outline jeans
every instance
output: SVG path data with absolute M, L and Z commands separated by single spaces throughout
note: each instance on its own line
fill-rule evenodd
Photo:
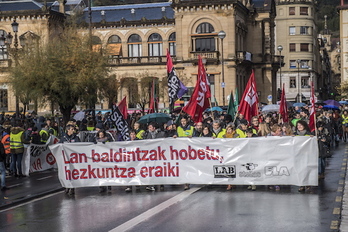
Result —
M 5 187 L 6 186 L 5 181 L 6 175 L 6 171 L 4 162 L 0 162 L 0 166 L 1 178 L 1 187 Z
M 11 168 L 10 168 L 14 175 L 19 174 L 17 175 L 22 175 L 21 162 L 22 162 L 23 154 L 24 153 L 20 153 L 18 154 L 11 154 L 11 158 L 12 160 L 11 164 Z M 18 170 L 18 174 L 17 172 Z

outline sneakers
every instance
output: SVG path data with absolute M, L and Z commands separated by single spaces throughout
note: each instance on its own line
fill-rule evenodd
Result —
M 147 185 L 146 190 L 151 191 L 155 191 L 155 189 L 152 185 L 152 187 L 148 186 Z
M 190 185 L 189 184 L 185 184 L 184 190 L 189 190 L 190 189 Z
M 70 188 L 69 191 L 68 195 L 69 194 L 71 196 L 75 194 L 75 189 L 74 188 Z
M 131 192 L 133 190 L 129 187 L 128 186 L 125 190 L 125 192 Z
M 107 187 L 103 186 L 101 187 L 99 187 L 99 193 L 102 193 L 107 191 Z
M 275 186 L 275 190 L 277 191 L 280 191 L 280 186 Z

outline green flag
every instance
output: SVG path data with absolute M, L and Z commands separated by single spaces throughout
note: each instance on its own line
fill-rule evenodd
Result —
M 238 95 L 238 91 L 237 86 L 235 92 L 234 97 L 234 101 L 235 113 L 239 112 L 238 111 L 239 102 Z
M 216 106 L 218 106 L 218 103 L 216 98 L 214 94 L 215 107 Z
M 235 107 L 235 101 L 233 95 L 233 91 L 231 91 L 229 101 L 227 112 L 227 114 L 231 115 L 233 119 L 235 116 L 235 112 L 236 114 Z

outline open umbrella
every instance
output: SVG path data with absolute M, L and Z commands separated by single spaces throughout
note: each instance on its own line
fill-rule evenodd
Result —
M 327 100 L 323 102 L 326 103 L 326 106 L 335 106 L 338 108 L 340 107 L 340 103 L 334 100 Z M 327 108 L 329 107 L 325 107 Z
M 348 104 L 348 102 L 346 101 L 339 101 L 340 104 L 344 105 Z
M 153 114 L 148 114 L 141 117 L 138 121 L 138 122 L 143 124 L 153 122 L 161 123 L 165 123 L 172 119 L 171 118 L 168 114 L 162 113 L 151 113 Z
M 298 103 L 294 103 L 293 106 L 294 107 L 298 106 L 296 107 L 302 107 L 306 105 L 307 104 L 300 102 L 296 102 Z
M 271 104 L 269 105 L 263 106 L 261 111 L 265 113 L 272 112 L 278 112 L 280 108 L 280 106 L 275 104 Z
M 319 101 L 315 102 L 316 105 L 322 105 L 322 106 L 327 104 L 323 101 L 321 100 L 317 100 Z
M 208 107 L 207 111 L 216 111 L 220 112 L 224 110 L 220 107 L 216 106 L 215 107 L 209 108 Z
M 339 107 L 338 107 L 334 105 L 324 105 L 323 108 L 326 109 L 332 109 L 339 110 Z
M 81 112 L 78 112 L 75 114 L 73 118 L 77 121 L 82 121 L 83 120 L 85 116 L 85 112 L 83 111 L 79 111 Z

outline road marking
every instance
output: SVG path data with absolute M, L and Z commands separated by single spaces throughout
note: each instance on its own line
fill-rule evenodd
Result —
M 339 184 L 342 185 L 345 183 L 344 180 L 339 180 Z
M 340 208 L 334 208 L 333 213 L 334 214 L 340 214 L 341 210 Z
M 132 228 L 138 224 L 142 222 L 159 213 L 169 207 L 183 200 L 188 197 L 195 192 L 201 189 L 203 187 L 198 187 L 196 188 L 192 188 L 181 193 L 156 206 L 152 208 L 132 219 L 126 222 L 111 230 L 109 231 L 111 232 L 126 231 Z
M 23 185 L 23 183 L 18 183 L 20 184 L 16 184 L 9 186 L 6 187 L 11 188 Z
M 339 229 L 338 228 L 338 226 L 339 222 L 337 221 L 331 221 L 330 229 L 335 230 Z
M 48 177 L 43 177 L 36 180 L 42 180 L 47 179 L 53 177 L 51 176 L 46 176 Z
M 343 187 L 338 187 L 337 192 L 343 192 Z
M 345 177 L 345 174 L 340 174 L 340 177 Z
M 348 164 L 344 162 L 343 164 L 342 162 L 342 166 L 346 166 Z
M 345 159 L 344 157 L 343 161 L 347 161 L 346 157 Z
M 18 205 L 2 210 L 0 210 L 0 213 L 10 210 L 26 205 L 40 200 L 45 199 L 58 194 L 60 194 L 64 191 L 58 191 L 60 192 L 53 193 L 39 198 L 35 199 L 32 200 Z
M 336 197 L 335 201 L 338 202 L 342 202 L 342 196 L 336 196 Z

